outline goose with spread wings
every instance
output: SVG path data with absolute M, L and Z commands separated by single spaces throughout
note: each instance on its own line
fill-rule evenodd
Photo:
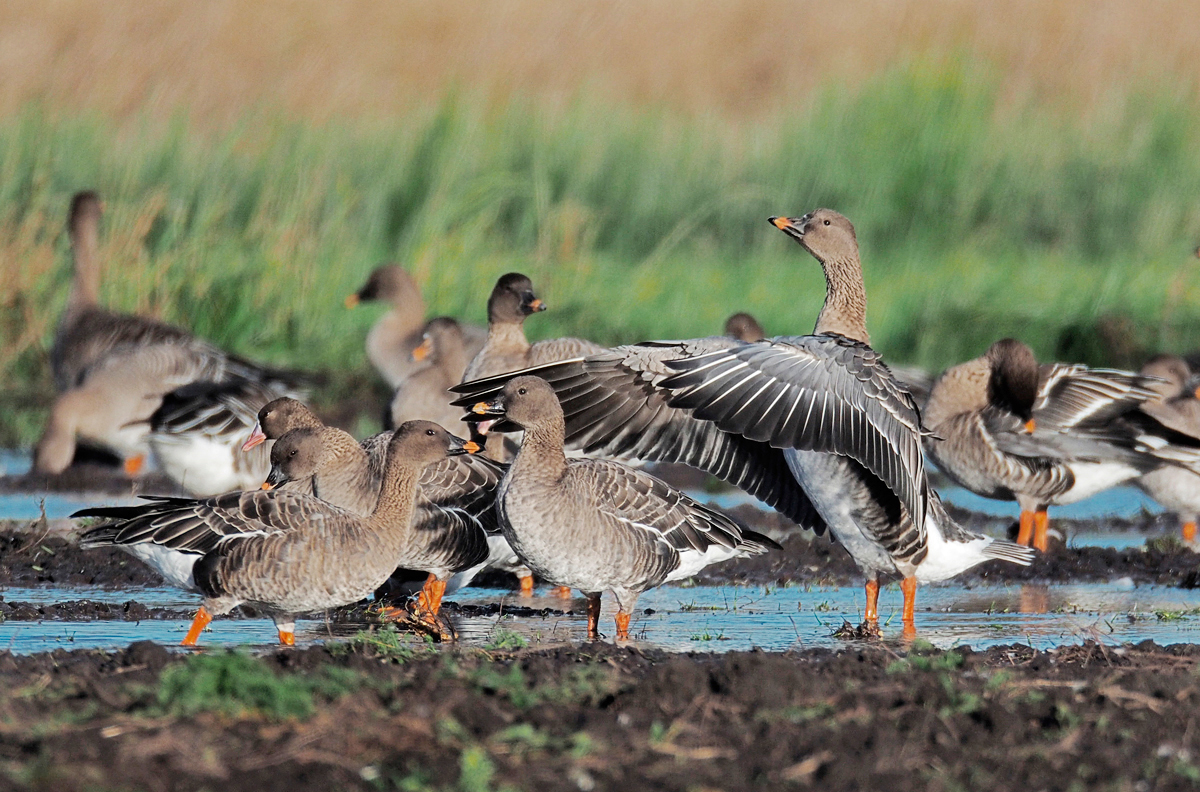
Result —
M 993 557 L 1027 565 L 1033 554 L 1012 544 L 967 532 L 950 520 L 925 476 L 920 414 L 910 395 L 870 346 L 865 324 L 866 295 L 852 223 L 836 211 L 821 209 L 799 218 L 771 217 L 771 223 L 797 241 L 821 263 L 827 282 L 826 299 L 812 335 L 775 338 L 751 343 L 723 337 L 637 344 L 520 372 L 545 378 L 556 391 L 565 412 L 567 446 L 591 455 L 685 463 L 702 469 L 758 497 L 801 525 L 822 533 L 827 527 L 867 576 L 866 622 L 876 625 L 879 575 L 902 577 L 905 629 L 912 629 L 916 583 L 943 580 Z M 455 386 L 464 397 L 455 403 L 471 408 L 493 397 L 515 373 Z

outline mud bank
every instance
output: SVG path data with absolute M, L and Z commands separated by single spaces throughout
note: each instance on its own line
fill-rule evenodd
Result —
M 1200 692 L 1196 677 L 1200 646 L 1070 646 L 1046 654 L 1021 646 L 942 652 L 898 645 L 774 654 L 760 652 L 681 656 L 604 643 L 520 651 L 447 649 L 368 637 L 352 643 L 254 657 L 216 652 L 183 656 L 144 641 L 114 654 L 62 651 L 24 657 L 0 655 L 0 771 L 4 786 L 22 789 L 273 790 L 618 790 L 849 789 L 881 788 L 894 790 L 1064 788 L 1170 789 L 1190 787 L 1200 775 L 1194 720 Z

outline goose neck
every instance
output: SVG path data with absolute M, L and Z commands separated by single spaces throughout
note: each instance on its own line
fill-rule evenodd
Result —
M 835 333 L 869 345 L 869 337 L 866 327 L 866 296 L 861 267 L 858 257 L 854 255 L 843 258 L 832 258 L 820 261 L 827 281 L 826 299 L 817 321 L 814 334 Z

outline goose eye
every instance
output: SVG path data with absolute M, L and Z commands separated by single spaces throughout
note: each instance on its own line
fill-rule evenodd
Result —
M 297 451 L 296 449 L 292 449 L 289 453 L 289 457 L 293 457 L 296 455 Z
M 831 221 L 827 219 L 826 219 L 823 221 L 824 225 L 829 226 L 831 223 Z
M 518 395 L 526 395 L 527 393 L 527 389 L 523 387 L 518 389 Z
M 425 433 L 429 436 L 435 436 L 436 432 L 432 429 L 427 429 Z

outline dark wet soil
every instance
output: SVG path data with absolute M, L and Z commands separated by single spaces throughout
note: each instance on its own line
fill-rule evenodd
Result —
M 1144 547 L 1120 550 L 1096 547 L 1067 547 L 1057 541 L 1028 568 L 1002 562 L 988 562 L 958 578 L 967 583 L 996 582 L 1106 582 L 1125 578 L 1137 584 L 1149 583 L 1190 588 L 1200 587 L 1200 555 L 1169 536 L 1149 539 Z M 93 585 L 117 587 L 161 585 L 162 579 L 154 571 L 117 549 L 80 550 L 68 536 L 48 532 L 37 524 L 11 522 L 0 533 L 0 586 L 63 585 Z M 753 529 L 779 537 L 784 550 L 709 567 L 694 579 L 699 585 L 738 585 L 809 584 L 857 585 L 862 577 L 846 552 L 827 538 L 795 531 L 784 517 L 746 505 L 728 511 L 734 518 Z M 479 576 L 475 585 L 503 588 L 515 586 L 514 576 L 498 573 Z
M 1196 731 L 1198 646 L 1072 646 L 1045 653 L 1014 645 L 979 653 L 854 644 L 840 650 L 681 656 L 603 644 L 512 651 L 448 649 L 368 641 L 277 653 L 254 659 L 217 652 L 184 656 L 144 641 L 115 654 L 64 651 L 23 657 L 0 656 L 0 788 L 73 791 L 94 789 L 303 791 L 308 790 L 718 790 L 818 788 L 824 790 L 1184 789 L 1200 780 L 1200 736 Z
M 0 621 L 83 621 L 112 620 L 136 622 L 151 620 L 190 620 L 195 612 L 147 606 L 134 600 L 130 600 L 120 604 L 97 602 L 89 600 L 72 600 L 46 604 L 39 604 L 17 601 L 9 602 L 0 597 Z

